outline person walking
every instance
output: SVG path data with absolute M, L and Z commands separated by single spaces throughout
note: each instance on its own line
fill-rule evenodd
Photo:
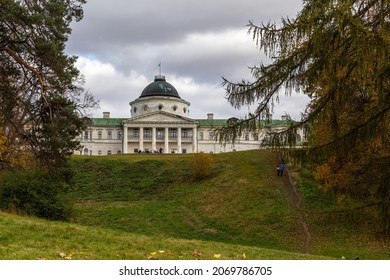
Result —
M 283 176 L 283 172 L 285 168 L 285 164 L 283 162 L 279 167 L 279 172 L 280 176 Z

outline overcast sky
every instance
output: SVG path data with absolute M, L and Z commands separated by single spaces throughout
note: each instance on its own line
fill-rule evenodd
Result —
M 103 111 L 111 111 L 111 117 L 130 117 L 130 109 L 129 102 L 139 97 L 143 89 L 154 80 L 155 75 L 160 74 L 158 65 L 161 61 L 163 75 L 177 90 L 181 98 L 190 102 L 190 118 L 206 118 L 207 113 L 214 113 L 214 118 L 244 117 L 248 112 L 248 107 L 236 112 L 225 100 L 225 90 L 221 87 L 222 77 L 235 81 L 251 78 L 248 67 L 258 65 L 262 61 L 268 61 L 258 49 L 247 32 L 248 21 L 253 19 L 255 23 L 266 22 L 279 22 L 282 17 L 294 18 L 302 6 L 302 0 L 199 0 L 195 1 L 175 0 L 114 0 L 110 1 L 90 0 L 84 7 L 85 18 L 80 22 L 72 24 L 72 32 L 66 50 L 68 54 L 79 56 L 77 66 L 86 79 L 85 87 L 100 101 L 100 109 L 91 112 L 94 117 L 101 117 Z M 288 112 L 294 119 L 299 119 L 308 101 L 307 97 L 296 94 L 290 97 L 282 95 L 281 102 L 274 108 L 274 119 Z

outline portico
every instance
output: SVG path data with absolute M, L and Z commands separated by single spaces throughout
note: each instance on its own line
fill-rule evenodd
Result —
M 124 134 L 123 149 L 123 153 L 153 152 L 172 153 L 192 153 L 197 152 L 197 141 L 196 137 L 197 133 L 197 122 L 191 119 L 164 112 L 158 112 L 123 121 Z

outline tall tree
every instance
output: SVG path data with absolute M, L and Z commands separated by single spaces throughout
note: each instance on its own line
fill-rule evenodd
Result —
M 86 0 L 0 0 L 0 106 L 1 122 L 0 126 L 12 132 L 6 135 L 18 140 L 22 145 L 30 144 L 31 150 L 43 163 L 55 166 L 62 163 L 77 145 L 74 139 L 82 127 L 82 123 L 79 119 L 77 109 L 83 106 L 84 100 L 91 105 L 95 105 L 93 98 L 89 94 L 84 95 L 79 71 L 75 67 L 76 57 L 67 56 L 64 51 L 66 42 L 71 31 L 70 26 L 71 22 L 81 20 L 83 16 L 82 6 Z
M 385 231 L 390 234 L 390 169 L 389 121 L 390 109 L 390 0 L 305 0 L 302 8 L 295 19 L 282 19 L 281 24 L 259 24 L 249 23 L 249 32 L 259 47 L 272 59 L 272 63 L 251 68 L 253 80 L 236 83 L 224 80 L 227 93 L 227 98 L 231 105 L 237 108 L 258 103 L 256 111 L 247 119 L 236 124 L 219 129 L 217 135 L 221 141 L 233 140 L 245 129 L 250 130 L 257 129 L 260 119 L 266 119 L 272 110 L 273 103 L 283 91 L 287 94 L 295 92 L 303 92 L 312 98 L 300 122 L 292 124 L 289 130 L 272 135 L 271 142 L 276 146 L 295 145 L 296 128 L 304 126 L 309 138 L 309 148 L 301 151 L 300 155 L 327 164 L 322 171 L 331 170 L 326 179 L 349 166 L 358 166 L 370 170 L 356 176 L 361 180 L 342 181 L 332 182 L 333 187 L 349 185 L 348 189 L 357 189 L 376 193 L 376 197 L 381 205 Z

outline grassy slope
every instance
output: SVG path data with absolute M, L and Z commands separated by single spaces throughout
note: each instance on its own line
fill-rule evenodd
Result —
M 275 175 L 274 155 L 268 151 L 250 151 L 244 152 L 213 155 L 215 161 L 213 176 L 201 182 L 191 180 L 191 155 L 123 155 L 107 157 L 75 157 L 72 162 L 76 171 L 77 184 L 71 194 L 76 206 L 73 224 L 55 223 L 0 214 L 0 257 L 15 259 L 30 259 L 40 256 L 50 259 L 58 258 L 58 252 L 75 253 L 73 258 L 108 259 L 144 259 L 150 257 L 150 252 L 161 250 L 154 258 L 163 259 L 194 259 L 192 252 L 196 249 L 202 252 L 202 258 L 210 259 L 215 253 L 221 254 L 223 259 L 239 259 L 244 252 L 250 259 L 315 259 L 319 256 L 301 254 L 304 242 L 296 211 L 292 206 L 284 181 Z M 352 259 L 356 254 L 362 258 L 389 259 L 390 255 L 384 245 L 371 239 L 368 234 L 350 227 L 347 220 L 333 224 L 334 215 L 310 215 L 335 205 L 333 198 L 321 195 L 307 186 L 299 189 L 304 200 L 304 208 L 307 212 L 313 239 L 311 243 L 310 253 L 338 258 L 345 256 Z M 22 233 L 20 238 L 12 234 L 13 231 Z
M 75 222 L 83 224 L 122 230 L 128 232 L 165 237 L 209 240 L 235 244 L 252 245 L 284 250 L 297 251 L 302 247 L 299 229 L 296 224 L 296 212 L 289 207 L 289 199 L 282 180 L 277 178 L 274 173 L 273 155 L 265 151 L 215 155 L 215 169 L 212 177 L 201 182 L 194 182 L 191 178 L 190 162 L 191 155 L 166 156 L 162 155 L 148 155 L 118 156 L 107 159 L 97 158 L 78 158 L 74 161 L 84 168 L 78 172 L 78 185 L 73 198 L 78 199 Z
M 136 259 L 140 260 L 151 259 L 179 259 L 189 260 L 200 259 L 215 259 L 214 254 L 221 254 L 220 259 L 242 259 L 245 253 L 246 259 L 325 259 L 325 257 L 286 252 L 282 251 L 214 242 L 197 240 L 188 240 L 171 238 L 167 237 L 163 239 L 156 236 L 150 236 L 128 233 L 121 230 L 113 230 L 96 227 L 89 227 L 68 223 L 54 222 L 33 218 L 16 216 L 8 214 L 0 213 L 0 259 L 26 260 L 31 259 L 61 259 L 65 257 L 76 260 L 101 259 Z M 194 257 L 194 249 L 202 255 Z

